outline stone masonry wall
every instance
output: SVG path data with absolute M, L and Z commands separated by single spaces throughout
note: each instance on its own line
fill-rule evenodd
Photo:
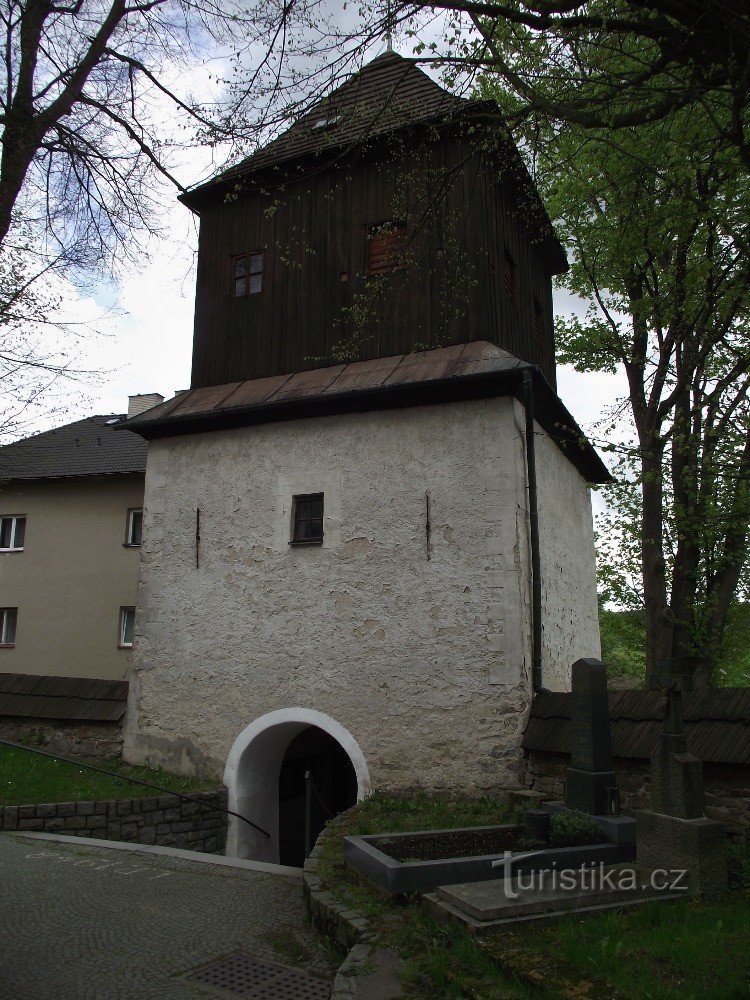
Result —
M 118 757 L 122 754 L 123 735 L 121 722 L 70 722 L 53 720 L 0 716 L 0 738 L 13 742 L 23 743 L 65 756 L 72 755 L 85 758 Z
M 42 832 L 173 847 L 209 853 L 222 853 L 226 842 L 227 814 L 216 809 L 226 810 L 227 798 L 226 788 L 214 792 L 192 793 L 190 801 L 171 794 L 124 800 L 69 802 L 0 807 L 0 830 Z
M 222 775 L 232 746 L 248 724 L 273 711 L 304 709 L 322 713 L 347 730 L 366 759 L 371 787 L 386 790 L 415 787 L 479 794 L 517 786 L 522 771 L 521 740 L 531 699 L 528 549 L 522 413 L 511 399 L 488 399 L 401 410 L 330 416 L 152 441 L 149 449 L 141 578 L 124 753 L 129 762 L 160 763 L 174 771 Z M 583 601 L 593 592 L 590 507 L 585 481 L 573 471 L 565 482 L 565 505 L 577 511 L 560 529 L 549 515 L 545 538 L 556 535 L 555 570 L 575 602 L 576 580 L 588 579 Z M 596 605 L 574 621 L 549 588 L 550 614 L 561 618 L 547 646 L 571 659 L 597 651 Z M 325 493 L 324 545 L 300 548 L 289 545 L 292 496 Z M 538 479 L 555 481 L 569 461 L 555 448 L 540 449 Z M 196 560 L 196 508 L 201 508 L 200 559 Z M 559 567 L 575 567 L 567 577 Z
M 706 800 L 706 815 L 715 820 L 722 822 L 728 834 L 736 840 L 747 836 L 750 829 L 750 766 L 704 762 L 704 785 Z M 650 778 L 650 761 L 642 759 L 614 758 L 614 767 L 620 793 L 620 808 L 623 813 L 632 813 L 651 807 Z M 564 795 L 564 779 L 569 760 L 568 755 L 529 751 L 526 758 L 526 787 L 551 799 L 562 799 Z

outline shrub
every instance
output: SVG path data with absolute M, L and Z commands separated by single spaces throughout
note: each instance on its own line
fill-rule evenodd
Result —
M 566 810 L 553 814 L 550 826 L 550 844 L 554 847 L 578 846 L 601 842 L 604 838 L 601 828 L 593 816 L 576 810 Z

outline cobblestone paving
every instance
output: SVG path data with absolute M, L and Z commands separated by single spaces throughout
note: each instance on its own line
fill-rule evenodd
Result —
M 0 1000 L 163 1000 L 232 996 L 189 984 L 179 977 L 192 969 L 238 951 L 303 969 L 330 981 L 334 973 L 307 922 L 299 879 L 213 865 L 164 856 L 29 839 L 8 833 L 0 835 L 0 894 L 2 918 L 0 933 Z

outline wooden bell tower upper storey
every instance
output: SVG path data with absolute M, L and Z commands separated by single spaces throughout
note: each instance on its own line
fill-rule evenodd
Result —
M 491 102 L 460 99 L 448 93 L 405 58 L 388 51 L 371 62 L 275 140 L 243 162 L 181 197 L 201 218 L 192 372 L 192 388 L 263 377 L 481 340 L 488 341 L 539 367 L 554 388 L 555 372 L 551 279 L 568 265 L 532 183 Z

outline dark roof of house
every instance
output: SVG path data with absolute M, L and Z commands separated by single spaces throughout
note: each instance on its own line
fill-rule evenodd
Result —
M 0 480 L 30 480 L 146 472 L 147 445 L 143 438 L 130 432 L 115 433 L 114 428 L 125 419 L 125 415 L 100 415 L 86 418 L 0 447 Z
M 15 674 L 0 674 L 0 716 L 78 721 L 119 721 L 125 713 L 128 690 L 128 681 Z
M 413 353 L 189 390 L 131 419 L 122 425 L 150 439 L 232 427 L 348 412 L 359 412 L 509 395 L 521 397 L 524 371 L 532 376 L 535 418 L 588 482 L 605 483 L 612 479 L 605 465 L 538 368 L 485 340 L 422 352 Z
M 750 763 L 750 688 L 727 688 L 686 692 L 683 697 L 684 719 L 689 751 L 706 762 Z M 652 757 L 657 749 L 666 707 L 666 696 L 658 691 L 621 691 L 608 693 L 613 753 L 614 757 L 646 759 Z M 529 720 L 523 738 L 523 748 L 556 753 L 570 754 L 572 693 L 539 692 L 535 695 Z

